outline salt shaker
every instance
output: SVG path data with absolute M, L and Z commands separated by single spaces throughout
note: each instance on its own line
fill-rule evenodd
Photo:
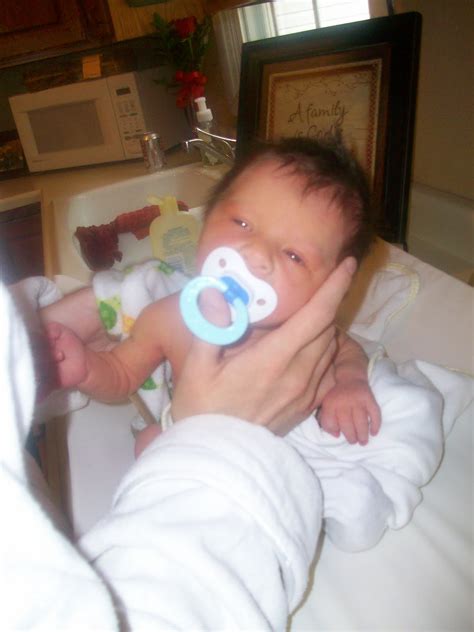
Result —
M 140 137 L 140 143 L 145 166 L 148 172 L 154 172 L 163 168 L 166 163 L 164 153 L 161 147 L 159 134 L 152 132 L 144 132 Z

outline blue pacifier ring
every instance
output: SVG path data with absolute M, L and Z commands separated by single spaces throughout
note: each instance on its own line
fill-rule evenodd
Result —
M 229 287 L 223 280 L 209 276 L 199 276 L 189 282 L 182 291 L 180 297 L 180 309 L 185 323 L 192 333 L 206 342 L 222 346 L 231 344 L 241 338 L 247 329 L 249 322 L 247 307 L 241 298 L 237 296 L 229 297 Z M 223 294 L 226 301 L 231 303 L 235 311 L 235 319 L 229 326 L 225 327 L 216 326 L 203 317 L 198 304 L 199 296 L 203 289 L 213 288 L 218 290 Z

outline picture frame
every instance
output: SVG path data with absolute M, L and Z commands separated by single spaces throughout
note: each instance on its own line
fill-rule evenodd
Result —
M 257 143 L 277 140 L 286 136 L 323 137 L 338 133 L 350 149 L 354 151 L 367 173 L 372 188 L 376 217 L 376 233 L 385 240 L 406 246 L 406 237 L 421 30 L 421 14 L 412 12 L 302 32 L 243 44 L 242 56 L 237 139 L 237 158 L 245 155 Z

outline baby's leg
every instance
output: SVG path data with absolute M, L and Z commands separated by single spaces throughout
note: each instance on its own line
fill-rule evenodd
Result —
M 58 385 L 63 388 L 67 388 L 75 386 L 85 379 L 87 370 L 85 346 L 78 336 L 70 329 L 59 323 L 50 322 L 44 326 L 50 343 L 52 352 L 56 365 L 58 381 Z

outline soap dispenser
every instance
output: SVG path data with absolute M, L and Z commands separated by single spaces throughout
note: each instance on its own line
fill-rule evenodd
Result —
M 195 259 L 200 230 L 200 222 L 188 212 L 180 212 L 175 197 L 167 195 L 160 205 L 160 216 L 154 219 L 150 225 L 150 234 L 153 256 L 165 262 L 174 268 L 186 274 L 195 275 Z
M 212 111 L 207 105 L 205 97 L 199 97 L 194 100 L 197 106 L 196 115 L 197 127 L 207 132 L 213 133 L 215 126 Z M 204 148 L 200 150 L 203 164 L 211 166 L 222 163 L 221 162 L 218 157 L 208 152 L 206 152 Z M 207 134 L 201 134 L 198 130 L 198 135 L 200 139 L 207 143 L 212 144 L 212 140 Z

